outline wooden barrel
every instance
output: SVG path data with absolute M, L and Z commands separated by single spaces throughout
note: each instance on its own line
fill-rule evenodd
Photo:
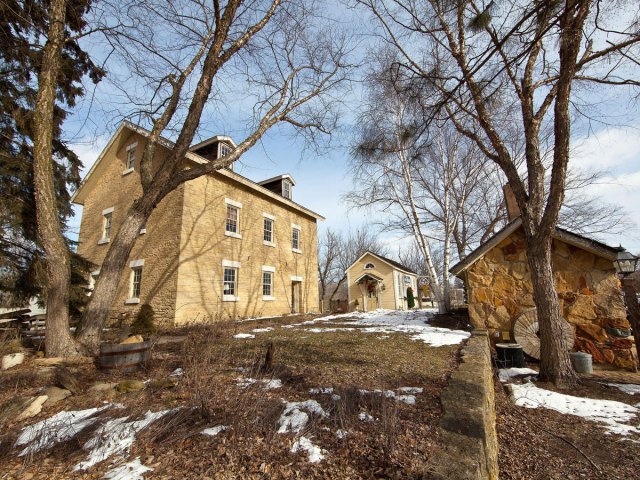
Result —
M 110 370 L 117 370 L 125 372 L 134 371 L 150 358 L 151 352 L 150 350 L 151 342 L 147 340 L 143 342 L 126 344 L 102 344 L 100 347 L 100 353 L 98 359 L 98 364 L 101 369 Z

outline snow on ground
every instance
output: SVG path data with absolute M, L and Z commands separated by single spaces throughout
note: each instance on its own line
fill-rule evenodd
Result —
M 624 403 L 615 401 L 577 397 L 542 389 L 529 382 L 521 385 L 517 384 L 508 385 L 511 391 L 512 398 L 516 405 L 531 408 L 547 408 L 563 414 L 568 414 L 582 417 L 588 420 L 604 424 L 608 433 L 615 433 L 621 435 L 627 435 L 632 433 L 640 434 L 640 423 L 636 426 L 626 424 L 635 418 L 640 409 Z
M 627 394 L 631 395 L 640 394 L 640 385 L 634 384 L 630 384 L 608 383 L 603 383 L 604 385 L 616 388 Z
M 201 434 L 203 434 L 211 436 L 216 436 L 220 433 L 229 429 L 231 427 L 223 425 L 218 425 L 218 426 L 207 428 L 201 431 Z
M 239 333 L 235 335 L 232 337 L 234 338 L 242 339 L 247 338 L 255 338 L 255 335 L 246 333 Z
M 153 470 L 152 468 L 142 465 L 138 456 L 132 461 L 108 471 L 103 478 L 109 480 L 143 480 L 145 473 Z
M 286 406 L 279 420 L 279 428 L 278 433 L 285 433 L 289 432 L 300 433 L 308 423 L 309 419 L 308 413 L 314 414 L 325 418 L 327 414 L 319 403 L 314 400 L 308 400 L 301 402 L 288 402 L 283 400 Z
M 414 394 L 422 393 L 423 389 L 419 387 L 401 387 L 397 389 L 398 394 L 392 390 L 382 390 L 378 389 L 374 390 L 359 389 L 358 392 L 362 395 L 366 395 L 370 394 L 377 395 L 381 395 L 387 398 L 392 398 L 398 401 L 403 402 L 410 405 L 414 405 L 416 402 L 416 398 Z
M 135 440 L 136 434 L 143 429 L 172 411 L 173 410 L 164 410 L 156 412 L 148 411 L 141 420 L 127 422 L 129 417 L 122 417 L 109 420 L 97 429 L 92 436 L 82 447 L 86 450 L 91 450 L 86 459 L 74 466 L 73 471 L 85 470 L 109 458 L 114 455 L 123 455 L 127 453 Z
M 371 422 L 375 420 L 373 416 L 372 416 L 366 412 L 360 412 L 358 416 L 359 420 L 365 422 Z
M 240 377 L 236 379 L 236 383 L 239 387 L 243 388 L 247 388 L 252 385 L 257 383 L 261 383 L 264 389 L 268 390 L 280 388 L 282 387 L 282 381 L 279 379 L 255 379 L 250 377 L 244 378 Z
M 15 443 L 16 446 L 27 445 L 18 455 L 21 456 L 32 454 L 46 448 L 50 448 L 58 443 L 66 441 L 74 437 L 84 429 L 98 421 L 94 415 L 106 409 L 111 407 L 111 405 L 106 405 L 99 408 L 93 408 L 77 411 L 62 411 L 51 417 L 24 428 Z
M 533 375 L 537 376 L 538 372 L 532 369 L 526 368 L 517 368 L 513 367 L 515 368 L 499 369 L 498 375 L 499 379 L 502 383 L 508 382 L 511 378 L 522 375 Z
M 256 328 L 252 330 L 252 332 L 257 333 L 263 333 L 273 331 L 273 328 L 271 327 L 266 327 L 264 328 Z
M 291 453 L 295 453 L 301 450 L 308 452 L 308 461 L 311 463 L 315 463 L 319 462 L 324 459 L 323 450 L 319 447 L 311 442 L 307 437 L 301 436 L 296 440 L 291 449 Z
M 305 330 L 314 333 L 318 333 L 355 330 L 353 327 L 365 327 L 356 329 L 365 333 L 400 333 L 411 334 L 411 340 L 420 341 L 434 347 L 458 344 L 470 336 L 469 332 L 429 326 L 425 321 L 437 312 L 433 309 L 429 309 L 405 311 L 387 310 L 379 309 L 371 312 L 354 312 L 343 314 L 325 316 L 293 325 L 302 327 L 341 320 L 338 325 L 332 325 L 328 327 L 316 327 Z
M 177 368 L 168 376 L 173 377 L 182 376 L 184 373 L 183 369 L 179 367 L 180 368 Z

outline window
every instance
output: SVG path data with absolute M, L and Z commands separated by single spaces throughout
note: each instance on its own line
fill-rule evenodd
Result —
M 273 243 L 273 221 L 272 219 L 264 218 L 264 234 L 263 239 L 266 243 L 267 242 Z
M 291 199 L 292 195 L 291 194 L 291 186 L 292 186 L 290 181 L 285 179 L 284 181 L 283 179 L 282 186 L 283 196 L 288 199 Z
M 263 271 L 263 296 L 266 297 L 271 297 L 272 295 L 273 276 L 273 272 L 267 271 Z
M 126 150 L 125 170 L 123 171 L 123 175 L 126 175 L 134 171 L 135 167 L 137 142 L 128 146 Z
M 409 276 L 405 275 L 404 277 L 403 275 L 403 281 L 405 285 L 411 285 L 411 278 Z
M 292 248 L 295 253 L 301 253 L 300 246 L 300 239 L 301 227 L 297 225 L 292 224 Z
M 237 268 L 230 268 L 226 267 L 228 268 L 224 268 L 223 281 L 223 296 L 236 296 L 237 288 Z
M 113 208 L 103 210 L 103 224 L 102 237 L 99 243 L 105 243 L 109 242 L 111 229 L 112 225 L 112 218 Z
M 225 226 L 226 232 L 234 233 L 238 233 L 239 208 L 231 205 L 227 205 L 226 228 Z
M 372 263 L 367 263 L 364 268 L 367 269 L 375 269 L 375 265 Z
M 219 143 L 219 153 L 218 158 L 220 158 L 226 156 L 231 153 L 232 150 L 231 147 L 226 144 L 222 143 Z
M 136 267 L 132 269 L 131 282 L 131 287 L 130 298 L 135 299 L 139 299 L 140 297 L 141 286 L 142 276 L 142 267 Z

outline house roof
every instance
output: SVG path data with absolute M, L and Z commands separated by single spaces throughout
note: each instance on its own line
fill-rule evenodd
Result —
M 82 181 L 78 189 L 72 196 L 71 201 L 73 203 L 83 205 L 87 191 L 86 185 L 98 169 L 106 154 L 119 140 L 122 135 L 127 131 L 136 133 L 146 138 L 150 135 L 150 131 L 124 120 L 120 125 Z M 325 217 L 291 200 L 272 192 L 266 188 L 251 180 L 237 173 L 227 169 L 219 169 L 212 174 L 220 175 L 245 186 L 270 198 L 278 203 L 286 205 L 318 220 L 324 220 Z M 199 164 L 209 163 L 209 160 L 189 150 L 184 157 L 189 160 Z M 174 149 L 175 143 L 163 137 L 159 137 L 158 144 L 167 149 Z M 227 138 L 225 137 L 212 137 L 215 138 Z M 204 142 L 214 141 L 210 139 Z M 200 144 L 195 147 L 203 145 Z
M 449 271 L 454 275 L 458 276 L 469 268 L 479 260 L 486 254 L 522 226 L 522 219 L 519 217 L 509 223 L 468 255 L 464 259 L 453 266 Z M 557 226 L 552 236 L 553 238 L 582 249 L 609 260 L 614 260 L 619 252 L 625 249 L 622 247 L 613 247 L 587 237 L 572 232 Z
M 189 148 L 190 151 L 194 151 L 211 144 L 215 142 L 219 142 L 221 141 L 229 143 L 233 148 L 237 147 L 237 146 L 231 137 L 222 135 L 218 135 L 207 139 Z
M 361 256 L 350 265 L 347 269 L 348 270 L 350 269 L 364 257 L 368 254 L 373 256 L 386 263 L 390 265 L 395 269 L 414 275 L 418 274 L 407 267 L 394 260 L 388 258 L 372 252 L 370 251 L 365 251 Z
M 290 180 L 294 186 L 296 185 L 295 181 L 291 175 L 287 173 L 288 174 L 284 174 L 273 177 L 256 183 L 260 184 L 258 185 L 263 185 L 271 183 L 275 181 L 285 179 L 285 178 Z

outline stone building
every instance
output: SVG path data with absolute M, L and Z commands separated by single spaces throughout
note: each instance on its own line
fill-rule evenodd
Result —
M 407 301 L 406 296 L 407 288 L 411 287 L 414 293 L 417 306 L 417 274 L 408 268 L 395 261 L 371 252 L 366 252 L 347 269 L 347 282 L 348 302 L 350 310 L 371 311 L 378 308 L 407 310 Z
M 620 250 L 557 227 L 552 240 L 552 260 L 556 288 L 562 312 L 575 334 L 575 350 L 591 353 L 595 363 L 608 363 L 624 368 L 633 368 L 633 337 L 629 337 L 629 325 L 613 261 Z M 467 290 L 470 320 L 475 328 L 488 329 L 494 338 L 513 338 L 514 323 L 523 315 L 535 308 L 521 219 L 517 217 L 463 260 L 450 269 L 451 273 L 464 280 Z
M 317 222 L 322 216 L 294 202 L 291 196 L 295 183 L 289 175 L 278 176 L 257 184 L 227 168 L 183 184 L 164 198 L 151 215 L 130 256 L 127 269 L 122 276 L 110 314 L 111 318 L 133 317 L 141 304 L 148 303 L 155 309 L 156 318 L 166 324 L 177 325 L 198 321 L 318 311 L 317 261 Z M 72 201 L 83 206 L 78 253 L 99 266 L 102 261 L 131 204 L 142 192 L 138 167 L 149 131 L 125 122 L 118 129 L 86 176 Z M 226 154 L 236 146 L 229 137 L 218 136 L 194 146 L 186 156 L 185 164 L 206 162 Z M 163 139 L 153 160 L 156 165 L 168 155 L 173 143 Z M 98 267 L 90 280 L 90 287 L 99 273 Z

